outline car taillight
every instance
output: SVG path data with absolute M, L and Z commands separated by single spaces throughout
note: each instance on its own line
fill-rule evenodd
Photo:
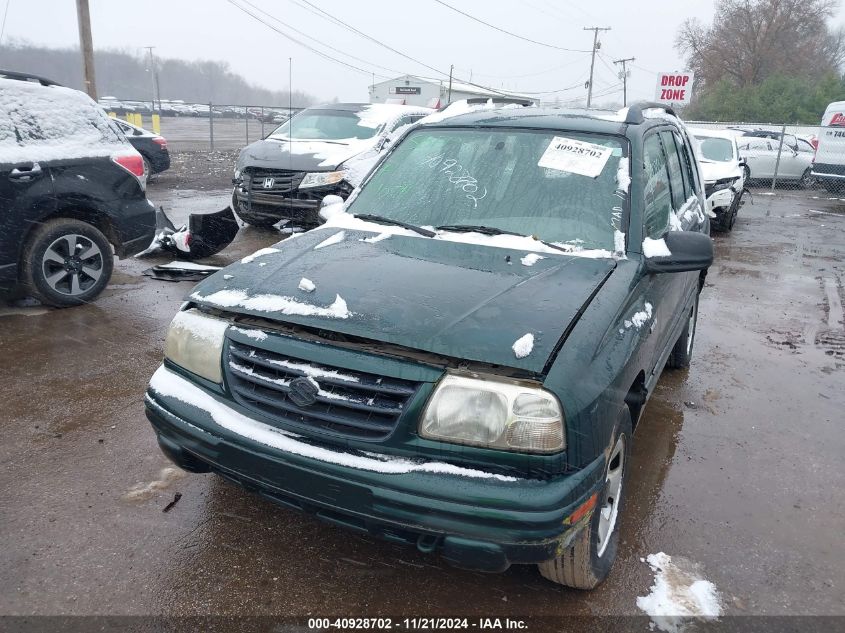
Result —
M 112 156 L 112 161 L 137 178 L 142 189 L 145 190 L 146 186 L 146 178 L 144 161 L 140 154 L 120 154 Z
M 163 149 L 167 149 L 167 142 L 165 138 L 161 137 L 155 137 L 151 140 L 158 145 Z

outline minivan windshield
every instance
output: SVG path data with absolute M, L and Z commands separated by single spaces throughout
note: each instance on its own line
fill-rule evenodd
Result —
M 614 230 L 620 228 L 626 195 L 618 191 L 617 172 L 621 168 L 628 180 L 627 142 L 620 137 L 577 132 L 502 128 L 423 128 L 409 133 L 375 171 L 348 207 L 349 213 L 375 215 L 420 226 L 478 226 L 533 236 L 547 242 L 566 245 L 574 249 L 614 249 Z
M 721 162 L 729 162 L 734 160 L 733 141 L 728 139 L 712 137 L 696 136 L 698 142 L 701 158 L 712 161 Z
M 293 117 L 273 131 L 269 138 L 283 139 L 328 140 L 368 139 L 375 136 L 383 126 L 383 122 L 375 122 L 357 112 L 344 110 L 334 110 L 320 109 L 318 110 L 305 110 Z

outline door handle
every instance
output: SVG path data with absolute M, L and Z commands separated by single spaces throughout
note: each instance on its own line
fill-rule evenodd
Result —
M 26 168 L 22 169 L 17 167 L 11 170 L 9 177 L 12 180 L 25 181 L 23 182 L 29 181 L 41 176 L 43 172 L 42 169 L 38 163 L 33 163 L 31 168 L 27 169 Z

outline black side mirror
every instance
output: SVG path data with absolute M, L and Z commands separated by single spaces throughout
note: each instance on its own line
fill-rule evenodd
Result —
M 739 166 L 744 167 L 748 166 L 747 165 L 747 161 L 744 157 L 740 157 L 738 162 Z
M 709 236 L 702 233 L 681 231 L 670 231 L 665 237 L 665 242 L 670 252 L 670 256 L 645 258 L 647 273 L 675 273 L 702 270 L 707 268 L 712 264 L 714 257 L 712 242 Z

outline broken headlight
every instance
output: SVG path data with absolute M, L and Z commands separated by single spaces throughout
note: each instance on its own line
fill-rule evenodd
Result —
M 332 172 L 320 172 L 306 173 L 299 186 L 300 189 L 324 186 L 335 184 L 343 180 L 345 173 L 344 171 L 336 171 Z
M 195 309 L 177 313 L 170 325 L 165 342 L 165 357 L 172 362 L 201 377 L 216 383 L 222 383 L 221 358 L 225 332 L 229 325 L 227 321 L 207 315 Z
M 429 402 L 420 424 L 420 435 L 426 438 L 501 450 L 540 453 L 553 453 L 565 449 L 563 412 L 556 397 L 544 389 L 492 376 L 484 377 L 472 377 L 448 374 L 437 386 Z

